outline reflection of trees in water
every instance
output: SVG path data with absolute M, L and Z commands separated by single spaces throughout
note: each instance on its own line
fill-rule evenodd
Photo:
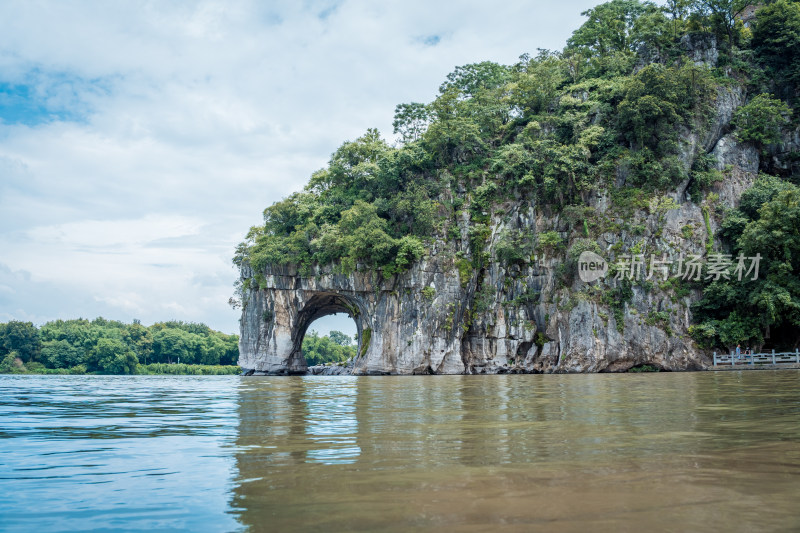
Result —
M 249 460 L 250 455 L 257 459 L 256 464 L 269 464 L 277 466 L 291 466 L 310 460 L 314 462 L 321 456 L 327 457 L 327 462 L 352 459 L 358 425 L 355 415 L 355 378 L 348 377 L 334 380 L 300 377 L 279 377 L 248 381 L 244 381 L 239 392 L 240 431 L 237 443 L 243 452 L 238 454 L 239 460 Z M 341 458 L 337 454 L 338 449 L 342 449 Z
M 699 428 L 712 436 L 707 443 L 708 451 L 712 451 L 749 446 L 756 442 L 764 444 L 766 438 L 774 442 L 800 440 L 800 426 L 797 422 L 800 411 L 800 372 L 793 370 L 756 370 L 737 372 L 733 371 L 697 373 L 697 398 L 693 415 Z
M 393 377 L 375 378 L 273 378 L 243 381 L 240 397 L 239 463 L 254 461 L 257 465 L 288 466 L 305 462 L 342 463 L 367 460 L 371 466 L 404 467 L 412 456 L 419 467 L 447 464 L 479 465 L 527 462 L 574 458 L 587 454 L 636 446 L 652 451 L 659 449 L 659 440 L 643 441 L 637 438 L 651 432 L 690 431 L 697 420 L 691 414 L 681 417 L 674 413 L 692 413 L 697 391 L 694 379 L 673 379 L 667 388 L 652 387 L 653 381 L 669 377 L 583 375 L 575 376 L 441 376 L 426 378 Z
M 675 414 L 690 411 L 696 396 L 696 386 L 691 379 L 677 379 L 666 387 L 654 388 L 638 376 L 571 375 L 567 376 L 447 376 L 427 378 L 403 378 L 359 381 L 358 421 L 360 430 L 359 443 L 365 457 L 384 465 L 403 468 L 412 456 L 414 467 L 433 468 L 445 465 L 481 466 L 540 463 L 552 461 L 590 461 L 595 455 L 670 452 L 669 444 L 658 439 L 656 435 L 692 430 L 695 421 Z

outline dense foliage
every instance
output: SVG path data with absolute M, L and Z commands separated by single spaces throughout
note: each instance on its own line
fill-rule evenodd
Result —
M 0 372 L 52 371 L 76 373 L 96 372 L 110 374 L 163 373 L 151 364 L 171 365 L 175 362 L 184 365 L 204 365 L 210 369 L 222 366 L 236 368 L 238 357 L 238 336 L 214 331 L 204 324 L 179 322 L 175 321 L 158 323 L 146 327 L 137 321 L 130 324 L 98 318 L 91 321 L 84 319 L 51 321 L 38 328 L 29 322 L 13 321 L 0 325 Z M 208 370 L 204 373 L 224 373 L 220 370 Z
M 779 94 L 793 101 L 797 98 L 797 88 L 800 84 L 800 15 L 800 3 L 795 1 L 782 0 L 775 2 L 770 2 L 759 11 L 754 30 L 751 44 L 756 56 L 765 69 L 765 73 L 768 78 L 775 80 Z
M 534 202 L 548 213 L 579 213 L 586 201 L 600 191 L 609 191 L 618 215 L 648 206 L 649 201 L 686 182 L 695 201 L 701 201 L 714 183 L 724 178 L 710 154 L 696 153 L 687 165 L 687 155 L 708 131 L 716 99 L 728 88 L 741 88 L 749 99 L 736 113 L 731 126 L 738 139 L 772 155 L 783 134 L 796 126 L 795 106 L 800 79 L 800 2 L 781 0 L 760 7 L 755 22 L 747 28 L 741 18 L 749 3 L 738 0 L 669 0 L 662 6 L 637 0 L 613 0 L 584 12 L 587 19 L 561 52 L 541 51 L 535 56 L 523 55 L 513 66 L 484 62 L 460 66 L 447 76 L 434 101 L 398 104 L 393 123 L 396 142 L 392 146 L 374 130 L 339 147 L 326 168 L 314 173 L 305 189 L 265 209 L 263 224 L 252 228 L 233 259 L 237 265 L 250 264 L 258 274 L 268 265 L 295 264 L 306 274 L 312 265 L 329 265 L 346 273 L 362 265 L 391 278 L 422 257 L 435 238 L 454 242 L 460 251 L 465 238 L 471 252 L 457 267 L 468 276 L 488 259 L 489 218 L 506 200 Z M 794 305 L 792 276 L 800 275 L 792 258 L 768 275 L 756 299 L 730 317 L 759 328 L 793 325 L 789 309 Z M 726 232 L 728 246 L 748 250 L 779 221 L 772 213 L 790 214 L 791 192 L 784 193 L 768 211 L 729 215 L 743 224 L 742 233 Z M 554 231 L 541 233 L 533 244 L 511 234 L 502 235 L 493 258 L 506 263 L 525 263 L 536 250 L 563 254 L 570 239 Z M 777 165 L 775 157 L 763 157 L 761 170 L 776 175 L 781 183 L 797 181 L 790 165 Z M 719 324 L 704 322 L 710 343 L 728 343 L 744 334 L 720 334 Z M 580 238 L 591 237 L 588 216 L 576 216 L 572 229 Z M 714 49 L 715 60 L 705 63 L 689 58 L 687 49 Z M 715 312 L 706 305 L 700 319 L 716 320 L 733 307 L 722 305 Z M 458 225 L 467 219 L 468 232 Z
M 747 276 L 741 281 L 736 277 L 714 281 L 705 289 L 703 299 L 695 305 L 695 312 L 700 323 L 690 329 L 693 335 L 699 342 L 708 346 L 733 346 L 739 343 L 760 347 L 770 338 L 772 346 L 795 347 L 800 346 L 800 187 L 775 177 L 763 175 L 754 186 L 743 194 L 740 207 L 727 215 L 723 227 L 726 239 L 731 244 L 732 257 L 752 257 L 758 254 L 762 257 L 757 279 Z
M 736 136 L 741 141 L 750 142 L 764 149 L 780 142 L 782 130 L 790 123 L 791 109 L 785 103 L 766 94 L 756 96 L 747 104 L 738 109 L 734 115 L 732 123 L 736 128 Z

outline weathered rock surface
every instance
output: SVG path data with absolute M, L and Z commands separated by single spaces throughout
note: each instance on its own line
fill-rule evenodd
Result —
M 717 66 L 719 55 L 715 34 L 709 33 L 704 33 L 695 33 L 687 34 L 681 37 L 680 44 L 685 51 L 690 60 L 696 65 L 706 65 L 712 67 Z
M 467 301 L 456 270 L 452 269 L 452 260 L 434 257 L 417 264 L 407 273 L 389 280 L 382 279 L 380 272 L 360 271 L 344 275 L 319 270 L 302 277 L 292 268 L 277 268 L 259 275 L 259 289 L 250 290 L 242 314 L 239 365 L 257 374 L 292 373 L 306 373 L 307 367 L 301 351 L 302 338 L 311 322 L 323 316 L 339 312 L 346 313 L 354 319 L 358 333 L 358 357 L 349 370 L 355 374 L 385 374 L 462 373 L 464 369 L 461 353 L 461 332 L 458 327 L 463 312 L 456 303 Z M 430 300 L 422 291 L 427 287 L 432 287 L 434 294 Z M 243 269 L 242 276 L 256 278 L 251 271 Z
M 619 279 L 585 283 L 576 276 L 568 287 L 562 282 L 568 261 L 558 257 L 539 256 L 526 264 L 508 266 L 492 260 L 483 269 L 466 274 L 457 267 L 459 251 L 468 260 L 467 251 L 440 243 L 430 256 L 403 274 L 386 280 L 376 271 L 357 271 L 345 276 L 317 269 L 304 277 L 291 268 L 274 268 L 259 275 L 257 285 L 248 291 L 241 322 L 240 367 L 257 374 L 305 373 L 308 369 L 301 353 L 302 338 L 313 319 L 343 311 L 355 319 L 359 340 L 356 360 L 346 366 L 314 367 L 314 374 L 451 374 L 464 373 L 621 371 L 646 363 L 670 370 L 699 369 L 708 363 L 707 355 L 698 349 L 688 335 L 691 303 L 699 294 L 677 297 L 672 289 L 659 287 L 664 280 L 657 276 L 646 290 L 634 284 L 632 297 L 617 314 L 601 299 L 601 293 L 618 285 Z M 681 254 L 704 255 L 708 236 L 701 207 L 688 201 L 665 212 L 638 211 L 626 225 L 639 229 L 605 234 L 600 238 L 605 254 L 616 248 L 624 252 L 644 243 L 643 256 L 667 254 L 674 260 Z M 531 206 L 516 206 L 492 219 L 494 231 L 488 248 L 495 249 L 504 231 L 515 231 L 532 235 L 551 229 L 553 221 Z M 738 178 L 720 201 L 730 204 L 755 175 L 739 171 Z M 256 284 L 254 273 L 245 268 L 241 275 Z M 593 206 L 602 212 L 603 197 Z M 716 223 L 712 218 L 710 228 L 716 232 Z

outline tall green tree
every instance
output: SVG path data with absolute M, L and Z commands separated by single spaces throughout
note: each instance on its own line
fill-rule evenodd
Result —
M 615 52 L 622 52 L 631 53 L 635 52 L 641 42 L 635 31 L 637 21 L 641 16 L 658 12 L 658 8 L 650 2 L 641 2 L 637 0 L 614 0 L 601 4 L 582 13 L 588 20 L 568 39 L 568 47 L 587 49 L 590 53 L 602 56 L 609 55 Z
M 41 359 L 48 368 L 70 368 L 84 363 L 86 358 L 86 351 L 81 347 L 76 346 L 65 340 L 50 340 L 42 343 L 41 355 Z
M 100 338 L 90 355 L 89 360 L 92 367 L 105 373 L 114 374 L 135 374 L 137 361 L 136 357 L 121 340 L 110 338 Z
M 480 62 L 457 67 L 446 76 L 446 80 L 439 88 L 441 95 L 454 90 L 465 98 L 472 98 L 501 87 L 510 81 L 511 75 L 509 67 L 488 61 Z
M 754 97 L 750 102 L 736 110 L 732 122 L 736 129 L 736 135 L 739 140 L 746 142 L 752 142 L 763 149 L 770 144 L 775 144 L 780 141 L 782 130 L 789 125 L 792 111 L 784 102 L 767 94 L 761 94 Z
M 738 242 L 740 248 L 746 256 L 761 255 L 765 262 L 763 282 L 755 284 L 748 300 L 753 309 L 767 326 L 784 326 L 794 331 L 793 346 L 800 346 L 800 188 L 794 186 L 786 190 L 779 192 L 774 198 L 759 209 L 758 218 L 746 226 Z
M 702 128 L 710 110 L 709 100 L 714 88 L 710 75 L 706 69 L 690 66 L 678 68 L 653 64 L 645 67 L 626 81 L 624 97 L 618 106 L 618 119 L 620 132 L 637 148 L 648 147 L 659 155 L 665 155 L 677 149 L 678 127 L 681 123 L 697 128 Z
M 2 354 L 6 354 L 12 351 L 16 351 L 20 359 L 24 362 L 37 361 L 41 346 L 39 331 L 31 322 L 11 321 L 0 326 L 0 347 L 2 347 Z
M 336 330 L 331 330 L 328 335 L 331 341 L 338 345 L 343 346 L 351 346 L 353 339 L 349 336 L 341 332 Z
M 510 104 L 520 109 L 524 116 L 531 117 L 544 113 L 553 108 L 561 88 L 566 84 L 569 72 L 569 65 L 560 55 L 542 50 L 536 58 L 523 57 L 513 74 L 509 86 Z
M 342 345 L 336 342 L 327 336 L 320 336 L 318 332 L 311 330 L 304 338 L 302 348 L 303 354 L 309 366 L 331 363 L 342 362 L 355 355 L 355 347 Z M 341 341 L 341 338 L 337 336 Z
M 800 3 L 780 0 L 762 7 L 758 10 L 752 38 L 752 47 L 757 57 L 767 68 L 771 77 L 780 83 L 787 84 L 790 91 L 795 95 L 800 84 Z
M 139 322 L 135 320 L 134 322 L 126 327 L 123 336 L 124 341 L 134 352 L 139 360 L 146 364 L 148 363 L 148 359 L 152 356 L 153 348 L 153 340 L 151 332 Z
M 737 23 L 737 18 L 747 6 L 752 3 L 748 0 L 698 0 L 695 5 L 697 10 L 708 18 L 711 25 L 718 35 L 725 37 L 730 44 L 735 43 L 735 31 Z
M 427 128 L 430 120 L 430 114 L 426 105 L 418 102 L 396 105 L 393 123 L 393 133 L 401 135 L 401 142 L 406 143 L 412 142 L 418 140 Z
M 153 334 L 153 357 L 156 362 L 165 363 L 169 363 L 186 362 L 188 358 L 190 341 L 188 333 L 177 329 L 163 329 Z

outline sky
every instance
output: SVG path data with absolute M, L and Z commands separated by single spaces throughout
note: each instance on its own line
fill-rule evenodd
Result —
M 21 320 L 39 324 L 59 318 L 139 319 L 145 324 L 166 320 L 203 322 L 226 333 L 238 333 L 239 312 L 227 305 L 238 275 L 230 260 L 250 226 L 261 223 L 263 208 L 303 188 L 313 171 L 324 167 L 336 148 L 374 126 L 392 143 L 392 115 L 398 103 L 431 101 L 448 73 L 457 66 L 488 60 L 512 65 L 522 53 L 535 54 L 538 48 L 559 50 L 584 18 L 579 14 L 599 1 L 528 2 L 330 1 L 271 1 L 117 2 L 4 0 L 0 5 L 0 321 Z M 313 324 L 311 329 L 355 331 L 351 320 L 341 317 Z

